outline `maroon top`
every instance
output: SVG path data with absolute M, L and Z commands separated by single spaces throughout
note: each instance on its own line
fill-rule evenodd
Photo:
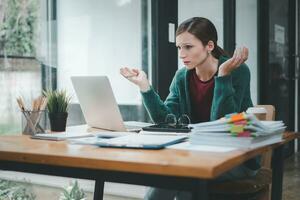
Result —
M 206 81 L 200 81 L 196 73 L 196 70 L 193 70 L 190 77 L 189 81 L 190 93 L 191 104 L 192 118 L 192 123 L 196 123 L 210 121 L 210 116 L 213 97 L 214 89 L 214 75 L 210 80 Z

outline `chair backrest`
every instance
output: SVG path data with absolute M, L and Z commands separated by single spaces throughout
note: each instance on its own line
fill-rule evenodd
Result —
M 254 107 L 261 107 L 265 108 L 267 112 L 265 120 L 270 121 L 275 120 L 275 107 L 272 105 L 257 105 Z M 272 151 L 268 151 L 262 154 L 262 156 L 261 163 L 262 167 L 269 168 L 270 170 L 271 166 L 271 161 L 272 155 Z
M 272 105 L 257 105 L 254 107 L 262 107 L 266 109 L 267 113 L 266 118 L 265 120 L 270 121 L 275 120 L 275 107 Z

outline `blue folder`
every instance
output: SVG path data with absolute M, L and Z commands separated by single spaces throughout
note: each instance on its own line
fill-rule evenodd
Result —
M 166 147 L 167 146 L 185 141 L 187 138 L 187 136 L 167 135 L 162 135 L 140 134 L 132 134 L 130 135 L 124 136 L 110 139 L 102 140 L 101 140 L 95 144 L 101 147 L 122 148 L 147 149 L 161 149 Z

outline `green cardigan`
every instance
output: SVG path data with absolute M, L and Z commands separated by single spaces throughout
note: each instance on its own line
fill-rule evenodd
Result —
M 214 92 L 211 111 L 211 120 L 216 120 L 230 113 L 246 111 L 248 107 L 252 107 L 253 106 L 250 93 L 250 71 L 246 64 L 242 64 L 228 75 L 221 77 L 215 77 L 215 81 Z M 187 114 L 193 122 L 191 111 L 192 111 L 189 90 L 189 78 L 192 71 L 185 68 L 181 68 L 176 73 L 170 86 L 170 92 L 164 103 L 152 87 L 147 91 L 142 93 L 143 102 L 151 118 L 155 123 L 164 122 L 165 116 L 169 113 L 173 113 L 178 117 L 183 114 Z M 253 170 L 257 170 L 260 166 L 260 156 L 245 162 L 245 166 Z M 218 66 L 219 66 L 229 58 L 220 56 Z
M 211 120 L 216 120 L 230 113 L 244 111 L 249 107 L 253 106 L 250 94 L 250 71 L 246 64 L 242 64 L 229 75 L 221 77 L 215 77 L 215 81 L 214 92 L 211 111 Z M 195 121 L 192 119 L 191 110 L 192 110 L 189 89 L 189 79 L 191 72 L 184 67 L 178 70 L 175 75 L 170 86 L 170 92 L 164 103 L 152 87 L 147 91 L 142 93 L 143 103 L 151 118 L 155 123 L 164 122 L 165 117 L 168 113 L 172 113 L 178 117 L 186 113 L 190 118 L 193 123 Z M 229 58 L 221 56 L 219 59 L 219 66 Z

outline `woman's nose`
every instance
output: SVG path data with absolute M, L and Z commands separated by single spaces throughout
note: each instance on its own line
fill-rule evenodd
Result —
M 179 50 L 179 57 L 182 59 L 186 57 L 186 54 L 181 50 Z

